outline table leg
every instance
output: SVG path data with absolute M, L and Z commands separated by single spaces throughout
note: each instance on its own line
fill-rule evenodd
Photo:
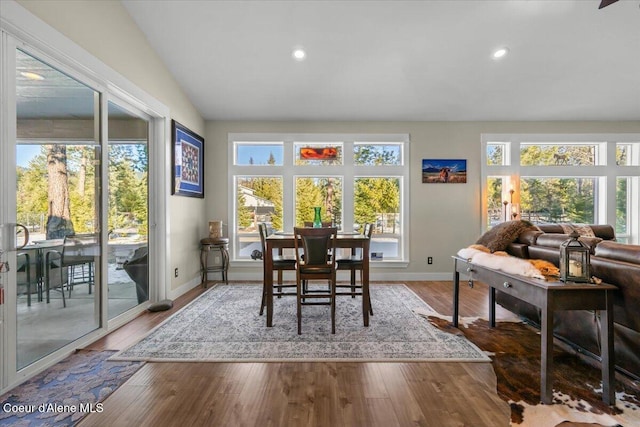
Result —
M 541 402 L 545 404 L 552 404 L 552 398 L 553 352 L 553 303 L 551 295 L 547 294 L 547 303 L 542 306 L 541 343 Z
M 207 273 L 208 261 L 208 257 L 209 247 L 207 246 L 202 246 L 200 255 L 201 271 L 201 284 L 205 289 L 207 286 L 207 279 L 208 271 Z
M 370 243 L 367 239 L 363 244 L 363 254 L 362 252 L 363 264 L 362 280 L 363 290 L 363 303 L 364 307 L 363 314 L 364 326 L 369 327 L 370 301 L 369 276 L 370 259 L 369 258 L 369 249 Z
M 605 291 L 606 309 L 600 312 L 601 318 L 601 355 L 602 379 L 603 387 L 602 398 L 605 403 L 609 405 L 615 405 L 615 379 L 614 346 L 613 313 L 613 296 L 611 291 Z
M 273 247 L 269 243 L 271 242 L 267 241 L 266 245 L 266 249 L 263 261 L 265 264 L 264 270 L 265 274 L 263 279 L 266 290 L 266 312 L 267 310 L 266 323 L 267 327 L 272 327 L 273 313 Z
M 457 269 L 457 260 L 454 260 L 454 276 L 453 299 L 453 323 L 454 327 L 458 327 L 459 317 L 459 281 L 460 275 Z
M 496 326 L 496 311 L 495 306 L 496 308 L 495 300 L 496 302 L 496 290 L 494 287 L 490 286 L 489 295 L 489 319 L 490 327 L 493 327 L 492 328 Z
M 222 267 L 223 281 L 224 281 L 227 286 L 228 284 L 228 273 L 229 263 L 230 259 L 228 249 L 226 245 L 222 245 L 220 248 L 222 259 Z

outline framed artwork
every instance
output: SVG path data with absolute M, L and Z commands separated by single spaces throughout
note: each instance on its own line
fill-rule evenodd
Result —
M 172 194 L 182 196 L 204 198 L 204 139 L 184 126 L 172 119 Z
M 325 147 L 315 147 L 308 146 L 300 148 L 300 160 L 336 160 L 338 157 L 338 148 L 329 146 Z
M 466 159 L 422 159 L 422 183 L 467 183 L 467 174 Z

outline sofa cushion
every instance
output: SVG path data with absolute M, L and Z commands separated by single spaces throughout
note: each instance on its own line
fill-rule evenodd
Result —
M 485 246 L 492 252 L 506 250 L 509 244 L 515 241 L 522 232 L 529 229 L 535 229 L 535 226 L 530 222 L 522 220 L 515 220 L 501 223 L 495 226 L 481 236 L 475 243 Z
M 589 224 L 588 226 L 580 225 L 580 228 L 584 231 L 588 227 L 595 237 L 598 237 L 604 240 L 615 240 L 615 231 L 611 225 L 605 224 Z M 570 234 L 570 232 L 568 233 L 563 228 L 562 224 L 551 223 L 549 224 L 537 224 L 538 228 L 542 231 L 546 233 L 564 234 Z M 579 229 L 579 234 L 584 235 Z M 578 225 L 574 225 L 575 228 Z M 573 229 L 569 230 L 573 232 Z
M 601 257 L 640 265 L 640 245 L 632 245 L 609 241 L 604 241 L 596 246 L 594 255 Z
M 545 233 L 538 236 L 536 241 L 536 245 L 539 246 L 554 248 L 558 248 L 558 250 L 563 243 L 570 239 L 570 236 L 565 234 L 549 234 Z M 580 237 L 579 241 L 586 245 L 590 249 L 590 253 L 594 254 L 595 249 L 598 244 L 603 241 L 601 238 L 593 237 Z

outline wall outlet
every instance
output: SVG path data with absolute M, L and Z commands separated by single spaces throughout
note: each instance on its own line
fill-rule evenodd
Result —
M 433 264 L 433 257 L 428 257 L 427 259 L 427 263 L 430 265 Z
M 179 271 L 177 267 L 176 267 L 174 271 L 174 276 L 177 278 L 179 275 Z

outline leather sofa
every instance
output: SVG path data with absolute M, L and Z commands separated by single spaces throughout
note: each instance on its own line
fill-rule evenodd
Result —
M 640 380 L 640 314 L 637 309 L 640 305 L 640 245 L 630 245 L 616 242 L 613 228 L 608 225 L 591 225 L 595 237 L 579 237 L 591 250 L 591 275 L 618 287 L 614 297 L 614 340 L 616 369 Z M 554 319 L 554 334 L 580 352 L 597 358 L 600 353 L 599 331 L 600 327 L 598 312 L 577 310 L 556 312 Z M 527 230 L 521 233 L 516 240 L 507 247 L 507 253 L 522 258 L 547 260 L 558 266 L 560 245 L 569 238 L 560 225 L 554 224 L 538 225 L 539 230 Z M 535 307 L 502 293 L 498 293 L 497 302 L 504 307 L 538 325 L 541 320 L 539 311 Z

